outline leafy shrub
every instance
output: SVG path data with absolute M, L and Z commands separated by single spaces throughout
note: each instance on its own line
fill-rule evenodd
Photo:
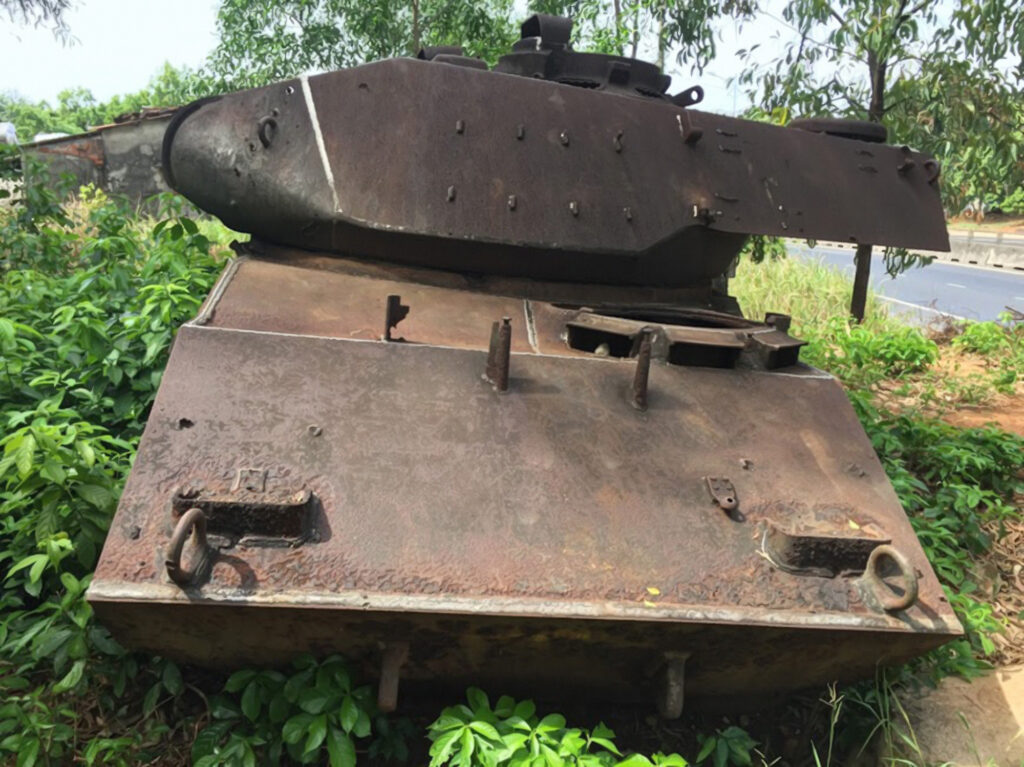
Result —
M 518 701 L 503 695 L 492 709 L 487 695 L 475 687 L 467 691 L 467 703 L 444 709 L 438 719 L 428 727 L 428 737 L 432 742 L 430 767 L 439 767 L 443 765 L 493 767 L 570 767 L 575 764 L 581 767 L 686 767 L 687 761 L 677 754 L 657 753 L 650 757 L 635 753 L 624 758 L 614 743 L 615 733 L 601 723 L 592 730 L 567 727 L 565 718 L 559 713 L 538 717 L 533 701 Z
M 210 713 L 215 721 L 199 732 L 192 746 L 193 763 L 197 767 L 255 764 L 257 751 L 273 764 L 281 763 L 284 754 L 299 764 L 323 763 L 324 751 L 331 767 L 350 767 L 356 763 L 355 738 L 367 738 L 371 733 L 371 719 L 376 713 L 371 687 L 355 687 L 350 672 L 342 659 L 335 656 L 318 663 L 309 655 L 295 659 L 292 675 L 270 670 L 241 670 L 227 680 L 222 694 L 210 700 Z
M 1012 347 L 1006 328 L 995 322 L 970 322 L 965 325 L 961 334 L 953 338 L 952 345 L 984 356 L 988 356 L 1007 351 Z
M 921 371 L 934 363 L 938 356 L 938 346 L 915 328 L 904 326 L 888 329 L 874 329 L 854 323 L 842 316 L 831 320 L 807 335 L 809 345 L 803 356 L 808 362 L 831 372 L 848 384 L 867 387 L 880 380 Z
M 0 252 L 5 253 L 0 290 L 0 420 L 5 428 L 0 443 L 0 649 L 0 752 L 15 756 L 19 765 L 70 761 L 77 748 L 86 763 L 127 763 L 145 755 L 168 729 L 184 687 L 180 671 L 169 661 L 126 654 L 93 619 L 84 595 L 160 377 L 175 328 L 195 312 L 219 270 L 206 239 L 184 218 L 147 231 L 129 216 L 124 202 L 91 193 L 71 212 L 44 186 L 28 186 L 14 209 L 0 212 Z M 80 722 L 115 717 L 120 711 L 133 726 L 120 733 L 83 729 Z

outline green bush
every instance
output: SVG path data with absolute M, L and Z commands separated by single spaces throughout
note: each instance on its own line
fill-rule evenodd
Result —
M 961 334 L 953 338 L 952 345 L 985 356 L 992 355 L 1010 350 L 1012 345 L 1006 328 L 995 322 L 970 322 L 965 325 Z
M 46 188 L 32 188 L 0 216 L 0 421 L 0 683 L 0 759 L 20 765 L 79 763 L 121 765 L 168 759 L 169 750 L 202 765 L 253 765 L 257 763 L 354 763 L 358 746 L 374 758 L 404 758 L 415 730 L 409 722 L 378 716 L 368 689 L 356 684 L 341 659 L 298 658 L 290 670 L 249 669 L 224 678 L 180 668 L 165 659 L 125 652 L 93 618 L 84 595 L 157 387 L 175 329 L 194 314 L 221 269 L 212 244 L 231 235 L 207 222 L 198 224 L 176 214 L 153 226 L 132 216 L 123 203 L 89 191 L 80 203 L 65 208 Z M 1022 490 L 1023 440 L 993 429 L 960 430 L 942 423 L 878 410 L 862 385 L 932 364 L 935 344 L 879 315 L 858 329 L 841 320 L 804 325 L 812 361 L 836 371 L 851 387 L 851 397 L 969 636 L 931 655 L 924 668 L 933 675 L 976 672 L 1000 625 L 970 579 L 974 560 L 988 550 L 1000 523 L 1015 513 L 1011 497 Z M 503 698 L 492 708 L 483 693 L 471 691 L 468 706 L 449 707 L 428 730 L 433 764 L 660 765 L 685 765 L 679 754 L 621 755 L 609 728 L 570 728 L 559 714 L 538 717 L 531 704 Z M 697 761 L 721 766 L 750 764 L 755 743 L 743 729 L 729 726 L 701 739 Z M 759 269 L 793 268 L 769 259 Z
M 438 719 L 428 727 L 428 736 L 432 743 L 430 750 L 430 767 L 453 765 L 457 767 L 569 767 L 576 765 L 583 767 L 686 767 L 687 761 L 677 754 L 656 753 L 650 757 L 635 753 L 624 758 L 614 742 L 615 733 L 602 723 L 590 730 L 568 727 L 564 716 L 555 713 L 540 717 L 532 700 L 518 701 L 503 695 L 492 709 L 487 694 L 472 687 L 467 694 L 467 703 L 444 709 Z
M 83 759 L 88 763 L 126 763 L 146 754 L 166 730 L 161 717 L 171 714 L 184 686 L 176 666 L 160 659 L 127 655 L 92 618 L 84 596 L 177 326 L 193 315 L 219 270 L 206 240 L 186 218 L 147 229 L 131 219 L 124 204 L 97 194 L 69 212 L 46 187 L 27 189 L 15 209 L 0 212 L 0 252 L 5 253 L 0 290 L 0 417 L 5 427 L 0 443 L 0 606 L 0 692 L 6 701 L 0 709 L 0 748 L 21 766 Z M 140 713 L 126 718 L 134 725 L 115 737 L 78 731 L 87 710 L 109 719 L 128 708 Z M 167 712 L 154 715 L 162 703 Z
M 356 763 L 355 738 L 368 738 L 371 733 L 371 719 L 376 713 L 372 690 L 367 686 L 354 686 L 351 674 L 343 660 L 335 656 L 319 663 L 310 656 L 301 656 L 295 660 L 290 676 L 271 670 L 243 670 L 235 673 L 225 683 L 222 694 L 210 699 L 210 713 L 215 722 L 198 733 L 190 752 L 195 767 L 256 764 L 257 750 L 265 761 L 278 765 L 285 755 L 298 764 L 323 763 L 325 751 L 330 767 L 350 767 Z
M 802 357 L 808 362 L 831 372 L 846 383 L 856 387 L 867 387 L 883 379 L 899 377 L 925 370 L 937 360 L 938 346 L 915 328 L 904 326 L 887 329 L 875 329 L 855 323 L 843 317 L 836 317 L 805 334 L 809 344 Z

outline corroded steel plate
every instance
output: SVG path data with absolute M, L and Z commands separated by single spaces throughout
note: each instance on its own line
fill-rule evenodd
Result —
M 197 319 L 181 329 L 88 596 L 102 619 L 124 643 L 186 660 L 219 665 L 283 662 L 300 650 L 337 651 L 377 664 L 383 645 L 409 644 L 403 677 L 500 684 L 506 689 L 643 695 L 655 685 L 660 665 L 685 656 L 688 691 L 723 695 L 785 689 L 870 673 L 877 662 L 902 660 L 960 634 L 959 625 L 838 382 L 808 366 L 716 369 L 657 361 L 651 366 L 647 411 L 633 408 L 628 398 L 637 361 L 567 348 L 567 325 L 576 314 L 566 306 L 348 272 L 251 259 L 232 265 Z M 189 502 L 210 513 L 209 552 L 194 584 L 183 587 L 170 580 L 165 565 L 170 537 Z M 510 390 L 501 394 L 483 379 L 492 322 L 505 315 L 513 324 Z M 382 342 L 387 295 L 399 293 L 411 312 L 392 332 L 401 342 Z M 891 546 L 904 569 L 863 577 L 866 557 L 879 546 Z M 918 596 L 908 608 L 885 610 L 881 602 L 905 597 L 914 580 Z M 281 517 L 267 514 L 268 504 L 280 503 Z
M 280 244 L 462 271 L 611 284 L 690 286 L 724 273 L 750 233 L 937 250 L 949 250 L 934 159 L 908 149 L 700 112 L 660 99 L 644 99 L 538 79 L 414 59 L 393 59 L 223 96 L 186 107 L 167 130 L 163 157 L 172 187 L 234 228 Z M 700 140 L 684 140 L 687 129 L 700 129 Z

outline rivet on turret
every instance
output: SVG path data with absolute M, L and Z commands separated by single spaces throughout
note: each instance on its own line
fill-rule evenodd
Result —
M 577 201 L 573 200 L 569 204 L 569 209 L 573 216 L 579 216 L 579 205 Z
M 645 327 L 640 331 L 641 335 L 640 345 L 637 356 L 637 363 L 634 375 L 631 392 L 631 404 L 638 410 L 645 411 L 648 406 L 648 387 L 651 358 L 653 328 Z
M 633 220 L 633 216 L 631 208 L 627 206 L 623 208 L 623 212 L 626 220 L 630 222 Z
M 560 143 L 564 146 L 568 146 L 570 142 L 568 131 L 563 130 L 559 136 Z
M 514 211 L 517 206 L 517 200 L 516 195 L 508 195 L 507 203 L 509 210 Z
M 447 202 L 453 202 L 456 198 L 456 187 L 453 185 L 448 187 L 447 192 Z
M 455 130 L 457 134 L 463 134 L 465 130 L 465 122 L 461 119 L 456 121 Z
M 501 323 L 493 322 L 492 327 L 488 355 L 484 378 L 491 383 L 497 392 L 507 392 L 509 385 L 511 334 L 510 317 L 504 316 Z
M 523 140 L 525 136 L 525 125 L 519 124 L 516 131 L 516 136 L 517 140 Z
M 623 146 L 623 138 L 624 134 L 622 130 L 618 130 L 615 135 L 613 141 L 614 150 L 618 153 L 622 152 Z

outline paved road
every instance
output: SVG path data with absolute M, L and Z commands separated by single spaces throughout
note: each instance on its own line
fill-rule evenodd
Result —
M 877 252 L 872 259 L 871 285 L 890 305 L 892 309 L 926 323 L 944 314 L 974 320 L 995 320 L 1008 305 L 1024 312 L 1024 272 L 1020 272 L 936 262 L 924 267 L 912 269 L 893 279 L 886 272 L 881 254 Z M 853 251 L 820 247 L 810 249 L 802 245 L 790 245 L 790 253 L 798 258 L 819 260 L 841 269 L 853 279 Z

